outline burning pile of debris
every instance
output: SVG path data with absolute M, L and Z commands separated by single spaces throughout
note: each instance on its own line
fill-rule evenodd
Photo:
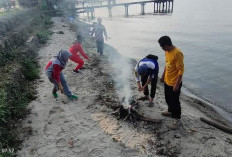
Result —
M 127 100 L 124 96 L 121 101 L 121 105 L 119 107 L 116 111 L 111 114 L 113 114 L 117 116 L 117 119 L 123 119 L 123 121 L 127 120 L 128 119 L 132 121 L 137 120 L 147 121 L 157 123 L 161 122 L 161 119 L 156 119 L 148 117 L 138 111 L 139 103 L 137 100 L 132 97 L 131 97 Z

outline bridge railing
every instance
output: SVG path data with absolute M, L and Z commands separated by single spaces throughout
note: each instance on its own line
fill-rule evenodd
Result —
M 82 13 L 87 12 L 87 14 L 91 13 L 91 15 L 93 15 L 94 9 L 99 8 L 108 8 L 109 16 L 110 17 L 112 17 L 112 8 L 115 7 L 120 6 L 124 6 L 125 8 L 125 15 L 126 17 L 129 16 L 129 6 L 131 5 L 140 4 L 141 6 L 141 14 L 144 15 L 145 13 L 145 5 L 148 3 L 153 3 L 154 7 L 154 13 L 172 13 L 173 11 L 173 0 L 150 0 L 138 1 L 126 3 L 116 3 L 116 1 L 114 0 L 109 0 L 108 3 L 103 5 L 102 3 L 95 5 L 93 3 L 89 3 L 89 5 L 87 6 L 82 5 L 82 7 L 75 8 L 78 10 L 78 13 Z M 115 1 L 115 3 L 110 3 L 113 1 Z M 93 16 L 92 18 L 94 18 Z

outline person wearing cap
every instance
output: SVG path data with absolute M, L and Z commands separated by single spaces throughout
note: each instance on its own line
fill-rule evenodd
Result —
M 154 55 L 148 55 L 137 63 L 134 70 L 135 72 L 136 81 L 138 86 L 138 90 L 141 91 L 143 91 L 144 95 L 145 96 L 139 99 L 140 100 L 149 100 L 149 105 L 147 106 L 151 107 L 154 105 L 154 101 L 153 103 L 155 97 L 156 89 L 158 74 L 159 70 L 158 57 Z M 149 96 L 148 84 L 151 84 L 150 97 L 149 99 Z M 141 87 L 140 78 L 141 77 L 142 86 Z
M 83 37 L 81 35 L 77 35 L 77 42 L 76 40 L 70 48 L 69 51 L 71 52 L 72 56 L 70 57 L 70 61 L 71 60 L 76 63 L 78 64 L 74 70 L 72 70 L 76 73 L 79 73 L 79 69 L 83 68 L 84 62 L 82 58 L 81 57 L 82 55 L 85 59 L 89 60 L 89 58 L 85 53 L 83 49 L 81 43 L 82 45 Z
M 51 59 L 46 66 L 46 74 L 50 82 L 54 84 L 54 87 L 52 93 L 55 99 L 56 98 L 58 97 L 57 91 L 60 90 L 61 92 L 62 93 L 66 95 L 69 99 L 73 100 L 78 98 L 77 96 L 72 94 L 70 91 L 66 81 L 63 72 L 61 71 L 65 68 L 69 58 L 70 58 L 71 54 L 69 51 L 65 50 L 60 50 L 58 54 Z
M 97 52 L 101 54 L 99 55 L 103 55 L 104 44 L 104 40 L 103 33 L 105 37 L 105 40 L 109 39 L 108 38 L 105 26 L 103 25 L 102 24 L 102 18 L 98 18 L 97 21 L 98 22 L 95 26 L 93 31 L 94 31 L 96 43 L 97 48 Z
M 169 36 L 163 36 L 158 40 L 158 44 L 159 42 L 161 48 L 165 51 L 165 66 L 163 74 L 160 80 L 162 82 L 164 82 L 164 85 L 165 99 L 168 106 L 168 110 L 162 113 L 163 116 L 170 116 L 178 120 L 181 119 L 181 108 L 179 98 L 181 90 L 182 84 L 182 79 L 184 71 L 184 60 L 183 62 L 184 57 L 183 54 L 180 49 L 179 49 L 173 45 L 171 40 Z

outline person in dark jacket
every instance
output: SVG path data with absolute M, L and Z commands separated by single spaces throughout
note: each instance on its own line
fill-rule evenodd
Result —
M 135 67 L 134 72 L 135 70 L 136 83 L 137 81 L 138 89 L 139 91 L 143 91 L 145 96 L 139 99 L 140 100 L 149 100 L 149 105 L 147 106 L 152 107 L 154 104 L 153 100 L 154 101 L 156 90 L 157 81 L 159 69 L 158 61 L 158 57 L 154 55 L 149 55 L 144 58 L 138 62 L 138 63 Z M 149 96 L 148 84 L 151 84 L 150 97 Z M 141 77 L 142 86 L 141 87 L 140 78 Z
M 94 31 L 93 29 L 95 36 L 96 44 L 97 48 L 97 52 L 101 54 L 99 55 L 103 55 L 104 44 L 104 40 L 103 33 L 105 37 L 105 40 L 108 40 L 108 38 L 105 26 L 103 25 L 102 24 L 102 18 L 98 18 L 97 21 L 98 22 L 94 27 Z

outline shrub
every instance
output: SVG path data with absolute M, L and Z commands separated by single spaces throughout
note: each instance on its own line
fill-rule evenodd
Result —
M 16 136 L 9 131 L 6 126 L 7 126 L 11 116 L 11 111 L 10 113 L 11 107 L 7 102 L 7 93 L 2 89 L 0 89 L 0 150 L 9 146 L 10 145 L 14 145 L 15 139 L 16 141 Z M 0 157 L 3 156 L 3 157 L 12 156 L 12 153 L 6 152 L 4 153 L 0 152 Z
M 39 77 L 39 70 L 37 65 L 37 61 L 33 59 L 29 58 L 24 58 L 24 59 L 21 63 L 21 64 L 23 68 L 23 73 L 26 79 L 29 80 L 33 80 Z
M 52 19 L 48 16 L 43 16 L 43 20 L 45 25 L 50 27 L 53 23 L 51 20 Z
M 0 125 L 4 125 L 2 124 L 7 123 L 9 114 L 10 114 L 10 112 L 9 108 L 7 104 L 7 96 L 6 92 L 2 89 L 0 89 Z M 1 131 L 0 134 L 1 136 Z
M 39 43 L 44 44 L 46 43 L 49 38 L 50 35 L 52 34 L 51 31 L 45 30 L 47 31 L 43 31 L 39 32 L 36 34 L 39 41 Z

